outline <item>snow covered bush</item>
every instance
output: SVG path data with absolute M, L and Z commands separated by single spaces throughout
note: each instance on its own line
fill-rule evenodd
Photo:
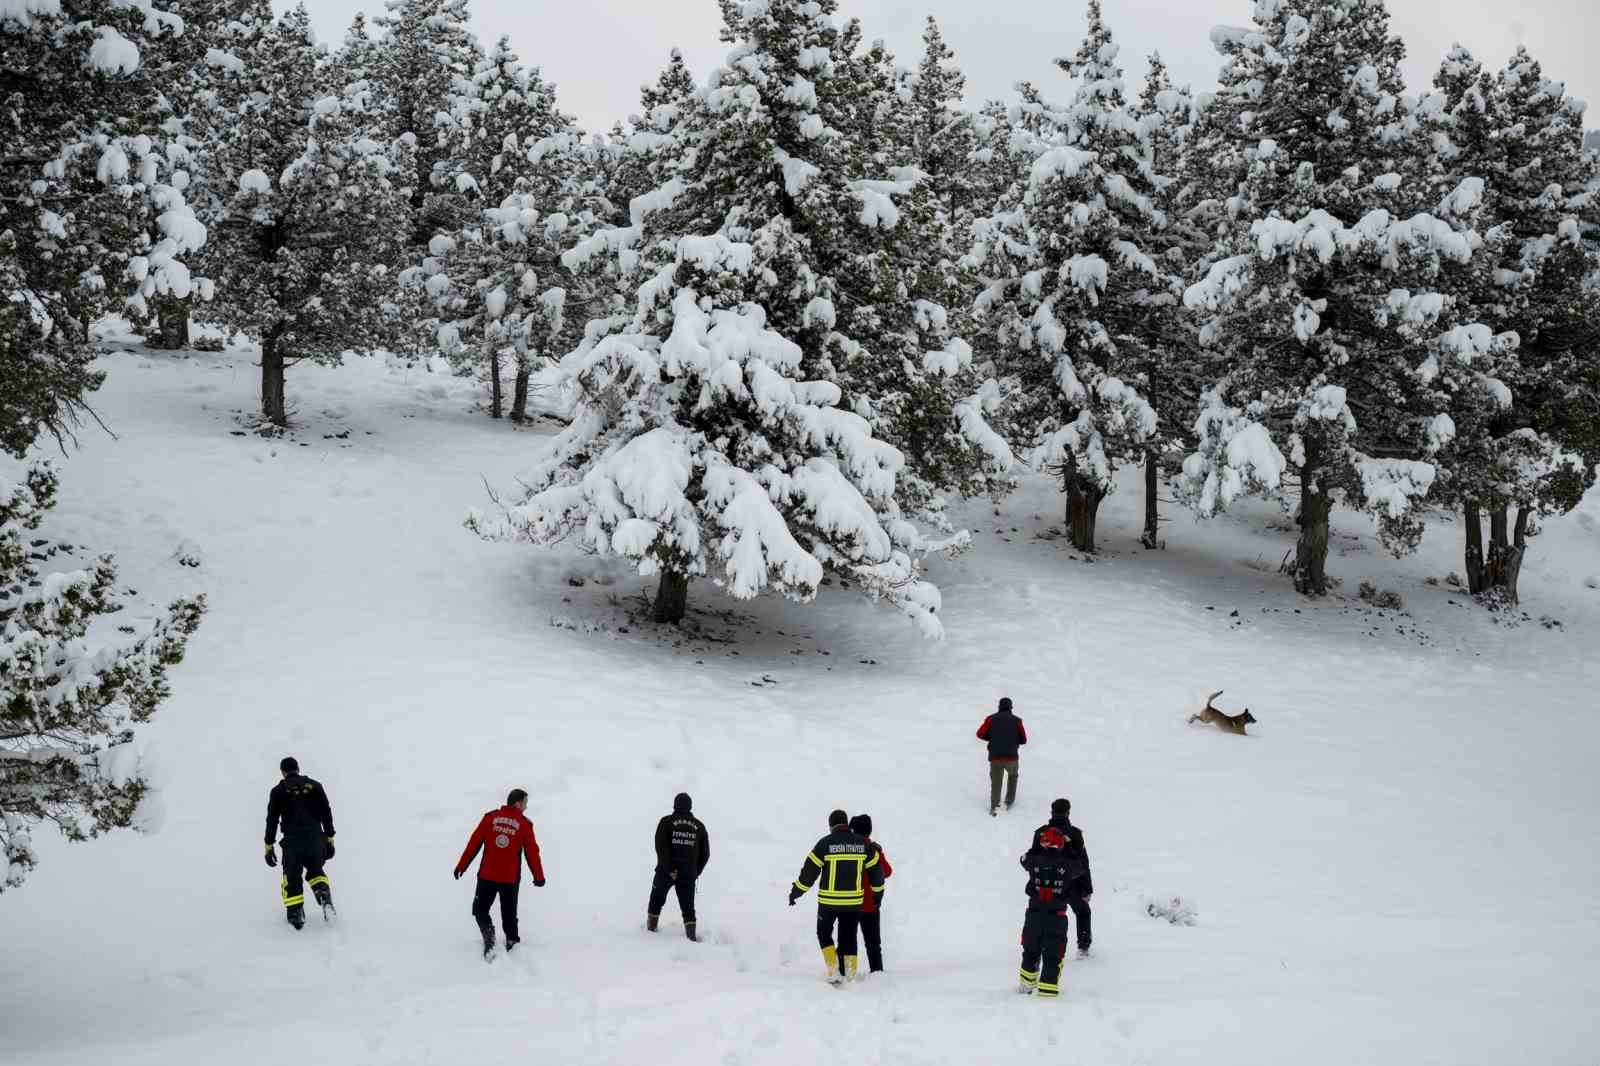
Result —
M 1192 926 L 1197 924 L 1198 912 L 1194 903 L 1179 896 L 1163 897 L 1146 896 L 1142 901 L 1144 911 L 1148 916 L 1165 921 L 1173 925 Z
M 71 840 L 84 840 L 114 828 L 138 826 L 151 788 L 132 746 L 135 726 L 148 720 L 168 694 L 167 669 L 180 661 L 205 609 L 204 597 L 177 600 L 151 622 L 117 628 L 134 631 L 128 638 L 89 642 L 87 632 L 95 620 L 123 609 L 116 592 L 116 569 L 109 554 L 83 570 L 40 573 L 41 542 L 30 537 L 55 501 L 58 479 L 47 463 L 31 466 L 20 483 L 0 476 L 0 843 L 7 865 L 0 889 L 19 887 L 37 863 L 30 832 L 40 823 L 52 823 Z
M 1398 611 L 1404 610 L 1404 600 L 1401 594 L 1391 589 L 1381 589 L 1369 580 L 1363 580 L 1360 584 L 1358 590 L 1359 599 L 1377 608 Z

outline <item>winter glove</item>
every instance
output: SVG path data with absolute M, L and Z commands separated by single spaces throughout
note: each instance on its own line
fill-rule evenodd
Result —
M 545 879 L 535 879 L 533 883 L 535 887 L 541 888 L 545 887 L 546 883 Z
M 325 840 L 325 848 L 324 861 L 331 860 L 335 854 L 335 837 L 330 835 Z
M 459 869 L 455 869 L 453 872 L 453 876 L 455 880 L 459 880 L 463 874 L 463 870 Z
M 269 843 L 265 847 L 265 862 L 268 867 L 275 867 L 278 865 L 278 859 L 273 845 Z
M 796 888 L 791 888 L 788 897 L 788 905 L 791 907 L 795 906 L 797 901 L 802 894 L 800 890 Z

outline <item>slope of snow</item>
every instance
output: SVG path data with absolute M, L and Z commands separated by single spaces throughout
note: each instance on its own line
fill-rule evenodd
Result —
M 289 381 L 299 428 L 284 440 L 232 434 L 257 395 L 250 353 L 176 358 L 133 350 L 113 357 L 97 407 L 119 439 L 90 434 L 66 466 L 54 535 L 118 555 L 141 605 L 205 590 L 212 608 L 146 740 L 164 770 L 165 828 L 69 846 L 40 831 L 42 864 L 25 887 L 0 899 L 0 1062 L 27 1064 L 459 1063 L 489 1055 L 558 1063 L 1003 1063 L 1029 1056 L 1088 1063 L 1593 1063 L 1600 1027 L 1590 999 L 1600 977 L 1600 923 L 1594 916 L 1600 608 L 1600 501 L 1546 527 L 1524 577 L 1529 621 L 1504 625 L 1425 578 L 1461 568 L 1454 528 L 1434 529 L 1418 557 L 1388 561 L 1358 518 L 1336 529 L 1332 573 L 1401 590 L 1411 614 L 1379 613 L 1350 598 L 1309 605 L 1272 571 L 1294 536 L 1263 506 L 1203 525 L 1174 513 L 1161 554 L 1136 548 L 1139 498 L 1131 482 L 1106 504 L 1102 560 L 1082 562 L 1057 537 L 1059 494 L 1032 482 L 1001 509 L 966 508 L 977 550 L 932 564 L 949 639 L 927 644 L 897 615 L 832 586 L 809 608 L 767 599 L 737 606 L 699 582 L 685 630 L 637 622 L 646 582 L 581 555 L 480 542 L 460 527 L 489 484 L 507 486 L 542 437 L 470 413 L 475 397 L 457 380 L 360 361 L 337 370 L 298 366 Z M 822 984 L 810 899 L 785 907 L 788 886 L 834 805 L 871 813 L 895 869 L 885 904 L 887 975 L 839 992 Z M 1024 895 L 1016 858 L 1056 794 L 1070 795 L 1094 860 L 1097 958 L 1068 965 L 1058 1003 L 1013 994 Z M 329 788 L 340 834 L 331 874 L 341 922 L 289 930 L 259 845 L 266 795 L 287 752 Z M 515 786 L 528 788 L 550 885 L 522 887 L 523 950 L 490 966 L 476 956 L 469 881 L 449 874 L 474 820 Z M 712 861 L 700 891 L 703 944 L 684 942 L 671 900 L 658 937 L 642 932 L 654 824 L 685 788 L 712 832 Z M 1029 723 L 1018 810 L 990 820 L 978 721 L 1005 694 Z M 1247 740 L 1184 724 L 1209 691 L 1261 720 Z M 1151 919 L 1145 902 L 1179 897 L 1196 913 L 1192 927 Z

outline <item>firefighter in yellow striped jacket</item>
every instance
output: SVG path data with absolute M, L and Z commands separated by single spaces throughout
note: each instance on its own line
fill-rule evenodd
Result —
M 878 857 L 866 838 L 850 830 L 848 814 L 836 809 L 829 816 L 830 831 L 808 854 L 789 894 L 790 907 L 815 883 L 818 887 L 817 934 L 830 983 L 839 984 L 857 973 L 857 931 L 861 907 L 869 890 L 881 901 L 884 880 Z M 838 929 L 838 947 L 834 945 L 833 932 L 836 922 Z

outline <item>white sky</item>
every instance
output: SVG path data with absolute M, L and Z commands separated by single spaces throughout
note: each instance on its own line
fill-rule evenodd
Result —
M 727 48 L 716 38 L 721 16 L 714 0 L 473 0 L 473 29 L 486 44 L 508 34 L 520 56 L 558 85 L 562 109 L 577 116 L 588 131 L 602 131 L 637 107 L 638 85 L 654 79 L 674 45 L 682 49 L 698 79 L 719 62 Z M 1054 57 L 1071 53 L 1083 37 L 1083 0 L 840 0 L 840 16 L 861 18 L 868 39 L 885 38 L 905 66 L 916 63 L 924 17 L 935 14 L 968 77 L 972 100 L 1010 96 L 1010 86 L 1022 78 L 1036 81 L 1052 96 L 1064 95 L 1065 77 L 1050 64 Z M 1408 44 L 1407 74 L 1413 89 L 1425 88 L 1445 50 L 1459 40 L 1492 69 L 1499 67 L 1518 43 L 1527 45 L 1549 76 L 1566 81 L 1570 92 L 1594 104 L 1587 125 L 1600 127 L 1600 0 L 1390 0 L 1391 26 Z M 1130 85 L 1136 85 L 1150 50 L 1159 50 L 1178 79 L 1201 89 L 1212 86 L 1220 61 L 1207 39 L 1212 25 L 1249 23 L 1250 0 L 1102 0 L 1107 20 L 1120 43 Z M 356 10 L 382 11 L 382 0 L 307 0 L 319 38 L 337 45 Z M 275 0 L 280 10 L 293 4 Z

